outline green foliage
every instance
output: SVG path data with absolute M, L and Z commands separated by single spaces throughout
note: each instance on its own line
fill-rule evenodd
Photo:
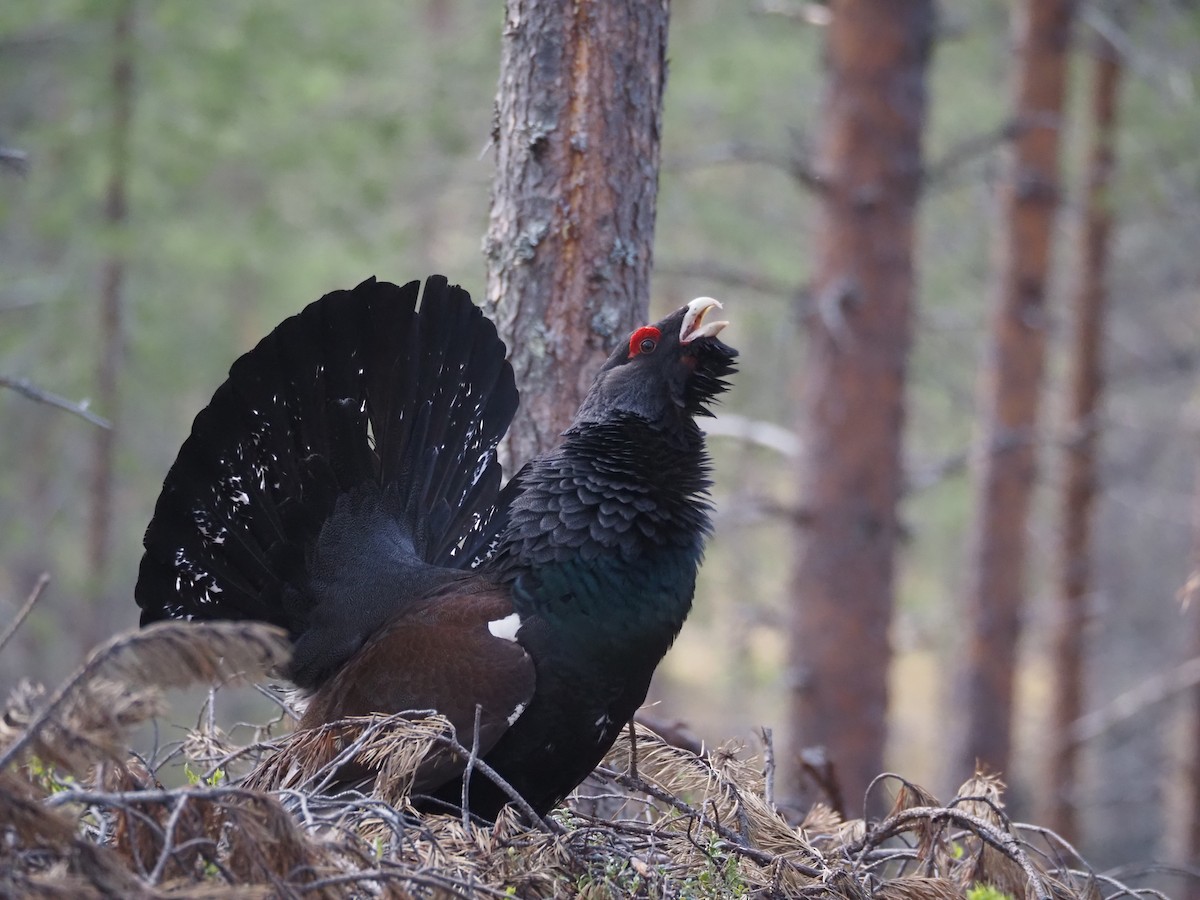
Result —
M 739 870 L 738 857 L 734 854 L 723 851 L 720 847 L 720 842 L 713 841 L 708 848 L 709 867 L 695 875 L 688 878 L 679 888 L 679 896 L 691 900 L 706 900 L 706 898 L 743 898 L 749 896 L 750 889 L 743 879 Z
M 210 775 L 206 776 L 193 770 L 188 762 L 184 764 L 184 773 L 188 784 L 192 786 L 203 785 L 207 787 L 217 787 L 225 780 L 226 774 L 223 769 L 218 768 Z
M 592 898 L 614 898 L 638 896 L 644 887 L 644 881 L 641 875 L 633 870 L 625 859 L 613 857 L 606 863 L 602 869 L 596 868 L 577 878 L 574 887 L 579 896 Z
M 63 776 L 53 767 L 37 756 L 30 756 L 25 764 L 31 781 L 49 794 L 54 794 L 77 787 L 77 781 L 71 776 Z
M 1013 900 L 1011 895 L 993 886 L 984 884 L 971 887 L 967 889 L 966 894 L 967 900 Z
M 749 896 L 751 890 L 740 872 L 738 857 L 725 849 L 721 841 L 712 839 L 703 852 L 709 863 L 704 868 L 691 871 L 681 880 L 672 877 L 670 868 L 647 866 L 645 873 L 635 869 L 625 857 L 614 855 L 608 858 L 602 867 L 596 865 L 575 880 L 574 889 L 579 896 L 591 898 L 620 898 L 661 894 L 688 900 L 732 900 Z

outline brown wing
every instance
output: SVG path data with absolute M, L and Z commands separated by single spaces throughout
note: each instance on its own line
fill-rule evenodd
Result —
M 466 582 L 447 592 L 412 603 L 315 693 L 306 710 L 300 727 L 311 728 L 352 716 L 429 709 L 435 709 L 453 723 L 461 744 L 472 746 L 477 703 L 480 707 L 479 754 L 485 754 L 526 708 L 534 693 L 535 678 L 532 660 L 515 638 L 517 620 L 506 591 L 486 582 Z M 432 754 L 418 773 L 414 791 L 425 792 L 461 775 L 466 762 L 450 754 Z

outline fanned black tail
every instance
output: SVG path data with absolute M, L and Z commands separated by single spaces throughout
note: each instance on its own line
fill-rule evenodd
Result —
M 198 416 L 168 475 L 147 532 L 135 595 L 145 624 L 164 618 L 257 619 L 285 627 L 300 641 L 291 674 L 309 687 L 342 663 L 411 590 L 449 578 L 479 555 L 498 496 L 501 474 L 494 450 L 517 408 L 517 394 L 502 342 L 466 292 L 435 275 L 426 281 L 420 312 L 416 311 L 419 282 L 398 286 L 369 279 L 351 291 L 332 292 L 285 321 L 231 367 L 229 377 Z

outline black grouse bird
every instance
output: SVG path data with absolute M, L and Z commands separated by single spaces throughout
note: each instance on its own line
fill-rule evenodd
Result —
M 418 281 L 402 286 L 368 280 L 351 291 L 332 292 L 287 320 L 231 366 L 229 377 L 198 416 L 169 473 L 148 528 L 136 592 L 143 625 L 165 618 L 256 619 L 287 628 L 295 642 L 288 677 L 309 695 L 302 727 L 373 713 L 437 708 L 469 741 L 480 705 L 479 747 L 482 757 L 542 815 L 559 802 L 595 767 L 644 699 L 652 674 L 687 617 L 709 524 L 709 462 L 696 418 L 726 386 L 736 352 L 716 338 L 725 323 L 705 320 L 716 301 L 704 297 L 637 331 L 608 358 L 558 448 L 528 463 L 503 489 L 495 450 L 519 402 L 503 341 L 466 292 L 437 275 L 428 279 L 418 313 Z M 418 773 L 416 790 L 458 807 L 465 760 L 449 769 L 444 759 Z M 492 820 L 508 798 L 493 784 L 478 776 L 471 781 L 471 811 Z

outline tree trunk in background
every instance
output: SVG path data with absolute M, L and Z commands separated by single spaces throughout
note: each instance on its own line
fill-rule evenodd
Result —
M 1053 225 L 1058 202 L 1058 160 L 1073 3 L 1069 0 L 1022 0 L 1015 15 L 1015 110 L 1019 130 L 1010 164 L 1001 185 L 1001 233 L 998 241 L 997 286 L 990 328 L 990 346 L 981 385 L 981 426 L 972 467 L 975 519 L 967 574 L 966 617 L 968 644 L 958 712 L 965 725 L 955 752 L 954 775 L 966 777 L 978 763 L 1001 773 L 1009 769 L 1019 622 L 1023 604 L 1027 516 L 1036 476 L 1036 427 L 1042 382 L 1046 323 L 1045 294 L 1050 265 Z
M 901 448 L 907 358 L 910 348 L 914 282 L 914 225 L 921 180 L 921 138 L 926 112 L 926 75 L 935 21 L 932 0 L 847 0 L 833 4 L 826 49 L 827 71 L 817 172 L 823 184 L 820 241 L 816 251 L 815 309 L 808 323 L 811 348 L 806 364 L 799 420 L 806 444 L 799 471 L 804 513 L 797 531 L 797 562 L 792 579 L 790 753 L 786 762 L 792 791 L 799 787 L 796 751 L 808 745 L 825 745 L 852 816 L 870 780 L 882 771 L 888 699 L 889 631 L 894 595 L 894 561 L 898 532 L 897 504 L 902 490 Z
M 435 34 L 445 34 L 452 23 L 453 13 L 451 0 L 426 0 L 424 7 L 424 18 L 426 27 Z
M 1185 725 L 1181 770 L 1185 781 L 1181 788 L 1185 793 L 1183 808 L 1181 865 L 1194 867 L 1200 859 L 1200 683 L 1190 689 L 1183 706 L 1184 715 L 1190 719 Z M 1183 623 L 1190 623 L 1190 654 L 1193 659 L 1200 659 L 1200 466 L 1196 466 L 1192 502 L 1192 570 L 1186 583 L 1180 593 L 1183 607 Z M 1182 900 L 1200 900 L 1200 878 L 1185 874 Z
M 90 478 L 90 510 L 87 547 L 91 589 L 98 594 L 106 589 L 111 556 L 114 482 L 114 454 L 120 419 L 119 379 L 124 353 L 122 321 L 122 299 L 125 276 L 125 250 L 123 243 L 128 215 L 128 188 L 130 144 L 134 96 L 133 53 L 134 33 L 134 0 L 122 0 L 115 12 L 113 39 L 114 56 L 110 76 L 112 102 L 109 153 L 110 170 L 103 213 L 106 233 L 111 243 L 101 276 L 98 353 L 95 390 L 97 407 L 112 425 L 111 429 L 95 429 Z M 84 629 L 85 650 L 104 632 L 93 634 L 91 629 Z
M 1073 724 L 1083 714 L 1085 636 L 1092 579 L 1091 553 L 1092 511 L 1095 493 L 1097 432 L 1103 386 L 1102 356 L 1107 298 L 1106 282 L 1112 214 L 1109 189 L 1114 163 L 1114 136 L 1117 101 L 1122 65 L 1116 50 L 1107 39 L 1097 33 L 1093 47 L 1094 71 L 1091 92 L 1091 138 L 1085 175 L 1087 186 L 1080 240 L 1079 277 L 1073 304 L 1073 332 L 1065 428 L 1066 443 L 1061 501 L 1061 528 L 1057 592 L 1060 610 L 1054 644 L 1055 686 L 1051 771 L 1043 795 L 1049 800 L 1048 826 L 1072 842 L 1078 839 L 1078 812 L 1075 802 L 1078 777 L 1078 744 L 1070 737 Z
M 487 306 L 507 344 L 522 393 L 520 410 L 504 444 L 509 472 L 532 456 L 556 445 L 604 359 L 622 335 L 647 319 L 657 188 L 668 13 L 666 0 L 585 0 L 570 4 L 543 4 L 528 0 L 508 0 L 494 138 L 497 148 L 491 212 L 485 249 L 488 265 Z

